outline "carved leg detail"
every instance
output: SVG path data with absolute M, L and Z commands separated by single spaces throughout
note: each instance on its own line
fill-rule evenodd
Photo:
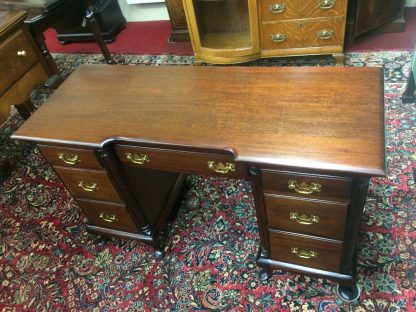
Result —
M 356 284 L 352 285 L 354 286 L 348 286 L 338 285 L 336 290 L 337 292 L 337 294 L 342 300 L 351 302 L 359 299 L 361 292 L 361 291 L 360 287 Z
M 344 66 L 345 56 L 345 54 L 341 53 L 335 53 L 337 54 L 333 54 L 333 56 L 336 62 L 336 66 Z

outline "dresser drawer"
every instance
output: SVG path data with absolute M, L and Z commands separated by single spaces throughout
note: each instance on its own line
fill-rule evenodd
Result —
M 234 162 L 233 156 L 224 155 L 199 153 L 168 150 L 151 148 L 135 147 L 124 145 L 116 145 L 115 150 L 121 162 L 134 166 L 138 166 L 144 168 L 163 170 L 177 172 L 181 172 L 194 173 L 204 175 L 213 175 L 213 174 L 230 178 L 240 178 L 244 179 L 248 178 L 248 167 Z
M 78 202 L 81 208 L 85 213 L 90 221 L 97 226 L 118 230 L 137 233 L 138 229 L 133 220 L 125 205 L 119 204 L 99 202 L 95 201 L 78 199 Z
M 263 50 L 300 48 L 339 45 L 343 45 L 344 35 L 344 18 L 329 18 L 327 19 L 307 19 L 292 21 L 269 23 L 263 23 L 261 26 L 261 45 Z
M 98 160 L 95 155 L 93 150 L 58 147 L 49 146 L 43 145 L 38 145 L 39 148 L 44 157 L 47 159 L 50 164 L 60 166 L 64 166 L 76 168 L 95 169 L 101 169 L 103 168 Z
M 262 188 L 264 193 L 275 194 L 308 198 L 336 200 L 349 202 L 352 194 L 352 179 L 348 178 L 295 173 L 290 172 L 267 170 L 262 170 Z
M 61 178 L 70 192 L 74 197 L 116 202 L 122 202 L 122 201 L 105 171 L 98 171 L 74 169 L 70 169 L 59 167 L 54 167 L 58 174 Z
M 32 46 L 31 46 L 22 30 L 18 30 L 4 41 L 0 45 L 0 72 L 4 73 L 0 77 L 0 94 L 2 94 L 31 68 L 37 61 L 37 56 Z
M 324 201 L 300 199 L 301 198 L 264 194 L 264 199 L 266 210 L 268 225 L 282 231 L 293 232 L 318 236 L 340 240 L 344 240 L 344 234 L 348 205 L 347 203 L 341 203 Z
M 340 268 L 342 249 L 342 242 L 313 238 L 309 236 L 296 235 L 292 235 L 271 230 L 269 230 L 271 253 L 271 259 L 277 261 L 333 272 L 339 272 Z
M 304 5 L 303 4 L 302 11 L 302 18 L 311 18 L 330 17 L 345 16 L 347 8 L 347 0 L 308 0 L 306 1 L 302 1 Z
M 302 18 L 302 6 L 300 2 L 291 0 L 292 1 L 281 0 L 260 0 L 260 8 L 261 6 L 260 13 L 261 15 L 260 20 L 263 22 L 274 21 L 278 21 L 298 19 Z

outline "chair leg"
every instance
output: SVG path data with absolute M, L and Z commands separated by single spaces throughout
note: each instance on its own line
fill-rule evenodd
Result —
M 91 2 L 90 0 L 84 0 L 86 7 L 85 17 L 90 29 L 94 36 L 97 43 L 98 44 L 105 59 L 108 64 L 115 64 L 115 63 L 109 51 L 107 46 L 101 33 L 101 30 L 97 21 L 95 17 L 94 7 Z
M 15 105 L 15 106 L 17 110 L 24 120 L 28 119 L 30 117 L 31 113 L 33 113 L 35 109 L 35 107 L 30 97 L 26 100 L 26 101 L 18 105 Z

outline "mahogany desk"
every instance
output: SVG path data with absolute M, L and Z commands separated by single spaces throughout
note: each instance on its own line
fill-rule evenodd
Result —
M 141 67 L 127 66 L 81 65 L 14 135 L 14 139 L 34 141 L 62 179 L 90 220 L 89 231 L 142 240 L 156 246 L 167 217 L 177 197 L 186 174 L 209 174 L 252 181 L 260 234 L 258 265 L 265 268 L 266 278 L 275 268 L 337 280 L 340 297 L 352 300 L 360 294 L 355 282 L 357 236 L 370 176 L 385 176 L 383 72 L 380 68 L 315 67 L 285 68 L 247 67 Z

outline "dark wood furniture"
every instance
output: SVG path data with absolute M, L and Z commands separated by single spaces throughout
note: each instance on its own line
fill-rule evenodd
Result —
M 385 175 L 384 142 L 384 113 L 383 74 L 381 68 L 306 67 L 302 68 L 230 67 L 144 67 L 93 65 L 82 65 L 61 86 L 39 110 L 13 135 L 14 139 L 35 141 L 90 219 L 89 229 L 101 233 L 139 239 L 157 246 L 160 232 L 177 197 L 184 176 L 191 173 L 252 180 L 260 235 L 258 264 L 265 269 L 265 277 L 276 268 L 331 279 L 340 282 L 339 293 L 345 299 L 353 299 L 359 295 L 355 277 L 357 239 L 369 178 Z
M 188 41 L 190 40 L 184 9 L 183 4 L 181 0 L 166 0 L 166 5 L 171 23 L 172 29 L 171 35 L 169 38 L 169 42 L 173 42 Z
M 30 100 L 30 96 L 36 85 L 44 83 L 48 78 L 48 67 L 39 50 L 24 23 L 26 17 L 26 13 L 21 11 L 0 11 L 0 71 L 2 74 L 0 76 L 0 124 L 4 124 L 10 113 L 10 108 L 13 104 L 24 118 L 28 118 L 33 110 L 33 105 Z
M 94 35 L 96 41 L 99 46 L 104 57 L 107 63 L 114 63 L 107 47 L 104 41 L 98 24 L 95 18 L 94 7 L 89 0 L 16 0 L 12 1 L 4 0 L 0 0 L 0 9 L 9 10 L 23 10 L 28 12 L 28 16 L 25 22 L 49 66 L 48 73 L 51 78 L 55 74 L 58 80 L 60 76 L 58 68 L 49 51 L 45 43 L 45 38 L 43 34 L 46 29 L 57 27 L 61 25 L 70 25 L 79 20 L 80 17 L 84 16 L 86 22 Z
M 98 24 L 101 34 L 105 42 L 108 43 L 112 42 L 116 39 L 116 35 L 126 26 L 126 20 L 123 15 L 117 0 L 91 0 L 94 10 L 95 19 Z M 60 42 L 64 44 L 69 42 L 90 41 L 96 40 L 95 35 L 87 25 L 85 25 L 84 16 L 81 12 L 77 20 L 72 20 L 70 25 L 57 25 L 55 28 L 57 32 L 57 37 Z
M 413 59 L 411 68 L 406 86 L 401 98 L 403 103 L 407 103 L 416 102 L 416 48 L 413 55 Z
M 0 71 L 2 74 L 0 76 L 0 125 L 6 121 L 10 114 L 10 109 L 13 104 L 24 119 L 28 118 L 34 109 L 31 99 L 31 94 L 37 85 L 40 85 L 46 82 L 48 78 L 48 67 L 39 50 L 24 23 L 26 17 L 26 13 L 21 11 L 0 11 Z M 9 159 L 4 159 L 0 161 L 0 177 L 6 177 L 11 168 Z

